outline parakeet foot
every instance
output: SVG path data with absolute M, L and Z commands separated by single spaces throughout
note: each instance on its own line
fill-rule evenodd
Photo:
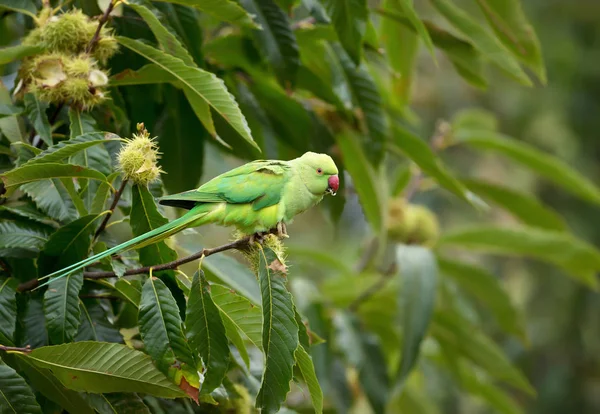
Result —
M 261 245 L 263 244 L 264 240 L 265 233 L 263 232 L 258 232 L 251 235 L 249 241 L 250 246 L 253 246 L 255 242 L 259 243 Z
M 289 238 L 289 235 L 287 234 L 287 230 L 286 226 L 284 222 L 279 222 L 277 225 L 277 235 L 280 239 L 285 238 Z

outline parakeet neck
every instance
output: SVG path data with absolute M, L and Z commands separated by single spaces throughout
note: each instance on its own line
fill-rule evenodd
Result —
M 323 195 L 316 195 L 310 192 L 303 180 L 299 170 L 296 165 L 294 169 L 293 167 L 294 172 L 291 176 L 289 181 L 284 190 L 282 201 L 284 204 L 284 221 L 289 223 L 294 216 L 303 212 L 317 204 L 322 200 Z

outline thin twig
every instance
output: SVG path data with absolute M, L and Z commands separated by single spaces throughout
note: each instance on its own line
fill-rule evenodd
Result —
M 142 267 L 128 270 L 122 276 L 128 276 L 149 273 L 151 268 L 153 272 L 165 270 L 172 270 L 177 268 L 182 265 L 201 258 L 210 256 L 214 254 L 233 249 L 242 249 L 248 247 L 250 238 L 249 236 L 233 242 L 217 247 L 210 249 L 205 249 L 191 255 L 168 263 Z M 84 277 L 88 279 L 101 279 L 114 277 L 118 276 L 113 271 L 97 271 L 95 272 L 84 272 Z
M 385 287 L 386 285 L 392 278 L 396 272 L 397 268 L 394 262 L 385 272 L 384 272 L 379 275 L 379 278 L 374 284 L 364 291 L 355 299 L 348 306 L 348 310 L 351 312 L 355 312 L 361 304 L 365 302 Z
M 32 350 L 30 346 L 29 345 L 26 347 L 16 347 L 6 346 L 0 345 L 0 351 L 14 351 L 26 353 L 30 353 Z
M 107 8 L 104 13 L 99 20 L 99 23 L 95 33 L 90 42 L 86 48 L 85 52 L 88 53 L 92 52 L 99 40 L 101 30 L 108 20 L 110 14 L 113 10 L 116 4 L 116 0 L 112 0 L 109 4 Z
M 116 300 L 120 300 L 121 298 L 117 296 L 110 295 L 94 294 L 84 294 L 79 296 L 82 299 L 88 298 L 93 299 L 101 299 Z
M 120 187 L 117 192 L 116 192 L 111 205 L 109 209 L 109 213 L 105 215 L 104 219 L 98 228 L 94 236 L 95 240 L 105 228 L 116 207 L 121 196 L 125 188 L 128 181 L 127 179 L 123 179 Z

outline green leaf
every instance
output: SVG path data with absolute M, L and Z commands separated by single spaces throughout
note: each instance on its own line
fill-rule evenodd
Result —
M 508 49 L 520 60 L 534 70 L 541 82 L 545 84 L 547 80 L 546 75 L 546 71 L 543 59 L 539 40 L 533 27 L 528 21 L 522 8 L 521 2 L 517 0 L 476 0 L 489 23 L 493 29 L 497 37 L 504 45 Z
M 193 0 L 158 0 L 161 1 L 168 1 L 168 2 L 196 8 L 211 15 L 217 19 L 248 27 L 257 27 L 250 14 L 249 14 L 233 0 L 205 0 L 201 1 Z
M 389 135 L 389 124 L 382 106 L 382 100 L 378 90 L 374 81 L 364 64 L 354 68 L 352 63 L 342 48 L 338 44 L 333 44 L 332 46 L 344 71 L 349 86 L 357 104 L 362 110 L 368 132 L 371 138 L 365 146 L 365 150 L 374 165 L 378 165 L 382 158 L 384 150 L 384 144 Z
M 68 222 L 78 218 L 78 212 L 68 192 L 63 183 L 60 179 L 45 179 L 24 184 L 21 188 L 35 203 L 38 208 L 49 216 L 61 222 Z
M 30 182 L 51 178 L 87 178 L 106 182 L 106 176 L 99 172 L 81 166 L 69 164 L 47 163 L 41 163 L 39 164 L 25 165 L 9 171 L 0 176 L 7 190 Z
M 525 339 L 526 335 L 523 317 L 499 282 L 497 278 L 486 270 L 469 264 L 444 258 L 438 257 L 438 264 L 442 274 L 453 279 L 461 288 L 474 297 L 485 307 L 489 309 L 503 330 L 518 335 L 521 339 Z
M 49 146 L 52 145 L 52 134 L 51 127 L 46 112 L 49 105 L 47 103 L 39 101 L 33 94 L 27 93 L 24 98 L 25 110 L 26 113 L 43 142 Z
M 55 226 L 51 219 L 46 215 L 38 210 L 33 204 L 21 204 L 19 205 L 4 205 L 0 206 L 0 216 L 3 216 L 2 211 L 37 222 L 46 225 Z
M 136 71 L 130 69 L 126 69 L 112 76 L 109 81 L 110 86 L 125 86 L 151 84 L 172 82 L 177 82 L 177 78 L 168 72 L 164 70 L 159 66 L 155 64 L 146 64 Z
M 141 282 L 137 281 L 130 281 L 121 277 L 120 279 L 116 281 L 114 286 L 121 296 L 128 301 L 137 308 L 141 300 L 141 296 L 142 292 Z
M 188 92 L 203 100 L 209 105 L 249 143 L 258 148 L 251 136 L 251 132 L 243 115 L 234 99 L 227 90 L 222 80 L 211 73 L 198 68 L 186 66 L 182 60 L 165 53 L 141 42 L 123 37 L 118 37 L 118 41 L 124 46 L 156 64 L 176 78 Z
M 2 257 L 12 257 L 35 256 L 45 244 L 48 238 L 48 232 L 44 227 L 36 226 L 22 222 L 8 221 L 0 221 L 0 252 Z M 27 254 L 28 251 L 32 254 Z
M 96 132 L 78 136 L 77 138 L 62 141 L 59 143 L 50 147 L 41 153 L 28 160 L 24 165 L 28 165 L 44 163 L 54 163 L 58 162 L 90 147 L 103 143 L 120 140 L 117 138 L 111 138 L 111 134 Z
M 290 389 L 290 384 L 293 374 L 293 367 L 295 363 L 294 354 L 299 345 L 298 332 L 298 327 L 295 321 L 294 307 L 291 295 L 286 287 L 286 275 L 279 270 L 284 266 L 276 255 L 271 249 L 260 250 L 258 274 L 262 298 L 263 322 L 262 342 L 266 360 L 260 389 L 256 399 L 256 408 L 262 409 L 266 412 L 278 412 Z
M 36 16 L 37 12 L 35 4 L 29 0 L 0 0 L 0 10 L 4 9 L 14 11 L 20 13 L 26 14 L 30 16 L 35 20 L 38 17 Z
M 167 379 L 159 370 L 155 368 L 149 356 L 121 344 L 94 342 L 78 342 L 67 344 L 39 348 L 21 357 L 43 369 L 48 368 L 68 389 L 93 393 L 132 392 L 138 392 L 164 398 L 171 398 L 184 397 L 185 395 L 178 387 Z
M 263 30 L 254 30 L 253 32 L 257 45 L 272 67 L 279 82 L 285 87 L 291 87 L 295 84 L 296 76 L 300 63 L 298 48 L 294 33 L 291 28 L 289 18 L 281 8 L 272 0 L 241 0 L 242 6 L 250 13 L 256 16 L 257 21 Z
M 459 130 L 454 135 L 456 141 L 476 148 L 498 152 L 527 167 L 570 192 L 588 201 L 600 204 L 600 189 L 591 181 L 564 162 L 557 158 L 544 153 L 530 145 L 495 132 L 489 131 L 481 131 Z
M 99 214 L 105 211 L 105 205 L 112 188 L 112 183 L 120 174 L 119 170 L 107 177 L 107 182 L 100 183 L 95 190 L 92 201 L 89 205 L 89 214 Z
M 77 333 L 80 323 L 79 293 L 83 285 L 83 272 L 79 271 L 70 274 L 57 280 L 50 282 L 44 296 L 44 308 L 48 332 L 51 343 L 56 344 L 60 344 L 72 341 Z
M 196 66 L 193 59 L 187 50 L 172 33 L 168 31 L 155 14 L 148 8 L 140 4 L 131 3 L 127 6 L 134 9 L 144 20 L 148 25 L 150 29 L 155 36 L 159 44 L 163 50 L 171 55 L 180 59 L 188 66 Z
M 19 45 L 0 49 L 0 65 L 4 65 L 13 61 L 26 57 L 37 54 L 43 51 L 43 47 L 32 45 L 24 45 Z M 2 7 L 2 1 L 0 1 L 0 10 Z
M 434 61 L 436 61 L 433 42 L 423 22 L 419 17 L 413 5 L 413 0 L 391 0 L 390 5 L 392 10 L 395 9 L 406 17 L 424 42 Z
M 424 140 L 402 128 L 395 126 L 393 136 L 393 145 L 414 162 L 426 173 L 431 176 L 443 187 L 450 191 L 463 200 L 471 204 L 474 204 L 474 197 L 457 179 L 452 176 Z
M 323 412 L 323 393 L 319 384 L 312 359 L 303 346 L 299 345 L 295 352 L 296 361 L 304 379 L 308 387 L 315 413 L 319 414 Z
M 140 332 L 146 352 L 152 357 L 161 371 L 171 378 L 180 381 L 180 371 L 191 386 L 195 388 L 199 388 L 198 370 L 192 353 L 184 335 L 182 322 L 177 304 L 170 291 L 160 279 L 149 277 L 143 286 L 138 319 Z
M 535 258 L 559 266 L 576 279 L 589 286 L 595 288 L 598 284 L 596 275 L 600 268 L 600 252 L 591 245 L 566 233 L 525 227 L 519 228 L 503 228 L 484 226 L 467 228 L 446 233 L 439 240 L 439 246 L 458 246 L 491 253 L 514 256 Z
M 431 0 L 431 2 L 440 14 L 444 16 L 449 23 L 470 40 L 483 56 L 504 71 L 515 80 L 524 85 L 528 86 L 532 85 L 531 81 L 520 66 L 517 60 L 513 58 L 512 54 L 504 47 L 500 41 L 487 30 L 478 22 L 473 19 L 468 13 L 458 7 L 452 2 L 448 0 Z
M 220 285 L 211 284 L 211 295 L 214 303 L 218 308 L 225 327 L 227 336 L 235 345 L 246 364 L 249 365 L 249 357 L 243 339 L 238 332 L 242 332 L 259 350 L 262 346 L 262 339 L 261 335 L 262 323 L 262 313 L 260 308 L 249 301 L 249 300 L 232 290 Z
M 111 342 L 122 343 L 123 339 L 119 331 L 108 319 L 107 311 L 103 308 L 98 299 L 84 299 L 80 300 L 81 320 L 78 333 L 74 341 L 82 341 L 91 340 L 103 342 Z
M 518 218 L 525 224 L 550 230 L 567 230 L 566 224 L 562 217 L 550 208 L 545 206 L 536 199 L 525 194 L 502 186 L 483 181 L 463 179 L 462 183 L 466 185 L 469 189 L 483 198 L 491 201 L 498 205 Z
M 23 136 L 23 132 L 22 123 L 19 118 L 11 116 L 10 117 L 0 118 L 0 132 L 6 136 L 9 142 L 14 143 L 19 142 L 24 139 Z M 6 87 L 1 81 L 0 83 L 0 104 L 8 105 L 12 105 L 12 101 L 11 94 Z
M 4 337 L 14 343 L 14 336 L 17 318 L 17 313 L 16 290 L 18 283 L 14 278 L 8 278 L 4 280 L 0 279 L 0 338 Z
M 261 296 L 256 277 L 249 271 L 248 267 L 231 257 L 224 255 L 214 255 L 204 260 L 203 265 L 208 275 L 209 280 L 219 281 L 238 292 L 244 297 L 251 301 L 255 305 L 260 305 L 261 301 Z
M 211 288 L 202 270 L 198 270 L 194 275 L 187 308 L 186 319 L 187 337 L 191 347 L 200 354 L 206 368 L 205 378 L 201 390 L 201 394 L 208 394 L 221 384 L 228 368 L 230 356 L 225 328 L 219 310 L 211 297 Z
M 18 414 L 24 413 L 31 414 L 42 413 L 41 409 L 36 400 L 33 392 L 26 382 L 14 369 L 7 365 L 2 364 L 0 359 L 0 412 L 7 414 L 11 413 Z
M 389 73 L 392 99 L 402 107 L 409 103 L 413 82 L 413 78 L 419 47 L 419 36 L 423 30 L 423 24 L 413 12 L 412 0 L 386 0 L 382 5 L 388 14 L 398 15 L 408 20 L 408 27 L 396 19 L 382 19 L 380 29 L 380 39 L 385 48 L 385 53 L 390 67 L 395 73 Z M 421 23 L 415 26 L 416 22 Z
M 435 256 L 428 249 L 418 246 L 399 246 L 396 251 L 397 261 L 401 283 L 399 302 L 403 341 L 401 353 L 402 357 L 397 375 L 397 388 L 402 389 L 409 374 L 415 366 L 419 356 L 421 344 L 428 329 L 435 302 L 438 268 Z
M 379 234 L 384 232 L 386 200 L 385 201 L 383 191 L 378 191 L 379 181 L 376 173 L 366 158 L 361 148 L 355 135 L 349 131 L 337 135 L 337 141 L 342 153 L 345 165 L 352 178 L 354 186 L 358 194 L 366 217 L 375 232 Z
M 18 360 L 19 366 L 21 370 L 35 389 L 39 391 L 43 396 L 54 402 L 66 410 L 71 413 L 91 414 L 95 413 L 85 400 L 80 393 L 65 388 L 56 378 L 49 369 L 41 368 L 36 365 L 24 355 L 19 355 Z
M 495 378 L 506 382 L 524 391 L 534 395 L 535 391 L 523 374 L 509 361 L 507 357 L 495 343 L 455 312 L 447 310 L 441 311 L 436 311 L 431 328 L 431 332 L 442 348 L 447 349 L 464 357 L 483 368 L 488 374 Z
M 359 66 L 361 59 L 363 38 L 366 31 L 366 24 L 368 19 L 369 13 L 366 0 L 321 0 L 329 15 L 340 42 L 355 66 Z
M 6 117 L 15 116 L 20 115 L 23 111 L 23 109 L 13 105 L 7 104 L 0 104 L 0 119 Z
M 144 402 L 137 394 L 115 393 L 109 394 L 87 394 L 86 397 L 90 403 L 96 410 L 99 414 L 126 414 L 130 413 L 141 414 L 151 414 L 151 412 Z
M 134 236 L 140 236 L 165 224 L 169 221 L 159 212 L 154 198 L 146 186 L 134 184 L 131 191 L 132 199 L 130 218 L 131 228 Z M 171 262 L 177 259 L 177 254 L 174 250 L 167 246 L 164 240 L 141 248 L 139 251 L 140 264 L 147 266 Z M 164 271 L 164 273 L 174 275 L 173 271 Z
M 45 324 L 45 319 L 42 298 L 36 298 L 30 297 L 27 301 L 25 309 L 23 313 L 19 313 L 19 324 L 23 328 L 19 336 L 21 336 L 19 346 L 30 346 L 31 348 L 35 348 L 48 345 L 49 341 Z

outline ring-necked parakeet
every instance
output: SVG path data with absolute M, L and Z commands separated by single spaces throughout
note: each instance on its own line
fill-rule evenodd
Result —
M 199 226 L 210 223 L 214 223 L 225 226 L 234 226 L 242 232 L 251 235 L 260 235 L 273 229 L 277 229 L 280 236 L 286 235 L 285 223 L 290 223 L 294 216 L 303 212 L 320 202 L 325 194 L 329 193 L 335 195 L 339 186 L 338 170 L 332 158 L 324 154 L 309 152 L 291 161 L 267 160 L 253 161 L 215 177 L 197 189 L 164 197 L 158 200 L 160 204 L 184 208 L 190 210 L 181 217 L 135 238 L 41 278 L 59 278 L 91 264 L 103 258 L 126 250 L 139 248 L 162 240 L 186 228 Z

